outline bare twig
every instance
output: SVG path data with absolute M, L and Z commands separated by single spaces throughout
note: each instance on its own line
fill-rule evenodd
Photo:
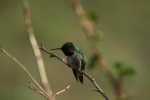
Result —
M 47 96 L 40 90 L 34 85 L 30 82 L 29 83 L 28 81 L 29 85 L 25 83 L 21 80 L 17 78 L 17 79 L 23 86 L 27 87 L 32 90 L 44 96 L 46 99 L 50 97 Z
M 78 70 L 78 71 L 88 78 L 95 87 L 96 89 L 93 90 L 96 91 L 100 93 L 105 99 L 105 100 L 109 100 L 109 98 L 107 96 L 100 87 L 97 83 L 94 78 L 93 78 L 88 74 L 85 72 Z
M 28 0 L 22 0 L 22 2 L 24 13 L 24 19 L 27 30 L 31 44 L 35 55 L 39 71 L 41 79 L 42 84 L 44 88 L 49 95 L 51 96 L 53 94 L 50 88 L 50 87 L 47 77 L 45 69 L 43 60 L 39 49 L 38 46 L 34 33 L 32 25 L 30 16 L 30 12 Z
M 67 87 L 53 94 L 52 98 L 66 91 L 70 88 L 70 85 L 67 86 Z
M 50 52 L 44 48 L 43 43 L 41 43 L 41 45 L 40 49 L 46 53 L 51 55 L 49 56 L 51 57 L 55 57 L 61 61 L 65 64 L 67 64 L 69 66 L 67 63 L 68 62 L 64 60 L 66 59 L 63 59 L 57 55 Z
M 103 91 L 94 79 L 95 78 L 93 78 L 88 74 L 85 72 L 78 70 L 78 71 L 84 75 L 84 77 L 85 75 L 87 79 L 88 78 L 95 87 L 96 89 L 95 90 L 101 94 L 105 99 L 105 100 L 109 100 L 105 93 Z M 66 61 L 55 54 L 49 51 L 44 48 L 43 43 L 40 48 L 40 49 L 46 53 L 50 54 L 51 57 L 55 57 L 65 64 L 66 65 L 71 68 L 70 66 Z
M 20 68 L 24 70 L 25 72 L 34 83 L 40 90 L 44 93 L 45 97 L 48 97 L 48 95 L 44 89 L 43 91 L 43 89 L 39 84 L 34 78 L 24 65 L 13 56 L 7 52 L 7 51 L 2 48 L 0 48 L 2 53 L 3 53 L 7 56 L 17 64 L 18 64 Z

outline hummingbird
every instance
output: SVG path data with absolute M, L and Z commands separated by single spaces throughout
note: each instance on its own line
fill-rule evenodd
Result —
M 63 44 L 63 46 L 59 48 L 51 49 L 52 50 L 61 50 L 67 58 L 67 62 L 72 69 L 74 75 L 77 81 L 79 80 L 81 84 L 82 83 L 83 85 L 83 73 L 82 75 L 79 71 L 78 73 L 78 70 L 85 71 L 85 67 L 87 63 L 86 57 L 84 55 L 83 51 L 74 44 L 75 43 L 69 42 L 65 42 L 67 43 Z

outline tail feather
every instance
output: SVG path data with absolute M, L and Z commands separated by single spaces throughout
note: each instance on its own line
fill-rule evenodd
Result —
M 78 81 L 78 73 L 76 69 L 72 69 L 74 75 L 77 81 Z
M 79 79 L 80 83 L 83 84 L 83 75 L 80 74 Z
M 77 69 L 72 69 L 74 75 L 77 81 L 79 80 L 82 85 L 83 83 L 83 75 L 76 70 Z

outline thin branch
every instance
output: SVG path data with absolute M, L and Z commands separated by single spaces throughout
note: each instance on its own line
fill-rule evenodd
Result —
M 41 54 L 40 50 L 39 50 L 38 46 L 34 33 L 31 21 L 30 12 L 28 0 L 22 0 L 22 2 L 24 13 L 24 19 L 27 30 L 31 44 L 35 55 L 39 71 L 42 84 L 44 88 L 48 93 L 50 96 L 53 94 L 50 88 L 50 87 L 47 77 L 45 69 L 43 60 Z
M 59 91 L 54 94 L 53 94 L 52 98 L 59 95 L 60 94 L 66 91 L 70 88 L 70 85 L 69 85 L 63 89 Z
M 66 59 L 63 59 L 57 55 L 50 52 L 44 48 L 43 43 L 41 43 L 41 47 L 38 49 L 40 49 L 46 53 L 51 55 L 49 56 L 51 57 L 55 57 L 61 61 L 65 64 L 67 64 L 69 66 L 67 63 L 68 62 L 64 60 Z
M 7 56 L 17 64 L 18 64 L 20 68 L 24 70 L 24 71 L 34 83 L 45 95 L 47 98 L 48 96 L 48 94 L 46 92 L 39 84 L 31 74 L 24 65 L 13 56 L 6 51 L 5 49 L 1 48 L 0 48 L 2 53 L 3 53 Z
M 88 74 L 85 72 L 78 70 L 78 71 L 88 78 L 95 87 L 96 89 L 93 90 L 96 91 L 100 93 L 105 99 L 105 100 L 109 100 L 109 98 L 107 96 L 100 87 L 97 83 L 94 78 L 93 78 Z
M 95 90 L 101 94 L 105 99 L 105 100 L 109 100 L 105 93 L 103 91 L 94 79 L 95 78 L 93 78 L 88 74 L 85 72 L 79 70 L 77 70 L 81 73 L 85 76 L 86 76 L 87 79 L 89 79 L 96 89 Z M 40 48 L 41 50 L 48 54 L 50 54 L 51 57 L 55 57 L 65 64 L 66 65 L 71 68 L 71 67 L 66 61 L 55 54 L 49 51 L 44 48 L 43 43 Z
M 28 85 L 21 80 L 17 78 L 18 81 L 24 86 L 38 93 L 46 98 L 46 99 L 50 97 L 47 96 L 40 90 L 34 85 L 30 82 L 27 82 L 30 84 Z

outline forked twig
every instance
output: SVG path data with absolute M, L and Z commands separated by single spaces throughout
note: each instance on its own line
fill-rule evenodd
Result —
M 96 89 L 94 90 L 100 93 L 105 99 L 105 100 L 109 100 L 109 99 L 100 87 L 94 79 L 95 78 L 93 78 L 88 74 L 85 72 L 79 70 L 77 70 L 85 76 L 85 77 L 89 79 Z M 51 55 L 49 56 L 51 57 L 55 57 L 65 64 L 66 65 L 71 68 L 69 64 L 66 62 L 68 61 L 66 61 L 57 55 L 49 51 L 44 48 L 43 44 L 42 43 L 40 49 L 46 53 Z
M 55 96 L 57 96 L 62 93 L 66 91 L 70 88 L 70 85 L 69 85 L 63 89 L 51 95 L 48 94 L 39 84 L 35 79 L 24 65 L 18 60 L 4 49 L 0 47 L 0 51 L 10 58 L 12 60 L 17 64 L 18 64 L 20 68 L 24 70 L 25 72 L 33 82 L 33 83 L 29 81 L 28 80 L 29 85 L 26 84 L 19 79 L 17 79 L 21 84 L 29 88 L 38 93 L 42 95 L 47 99 L 49 100 L 53 100 Z
M 29 85 L 24 82 L 21 80 L 17 78 L 18 81 L 24 86 L 40 94 L 41 95 L 42 95 L 47 99 L 49 97 L 45 96 L 45 94 L 40 90 L 33 84 L 29 81 L 28 80 Z
M 2 48 L 0 48 L 1 52 L 5 54 L 7 56 L 17 64 L 18 64 L 20 68 L 24 70 L 24 71 L 34 83 L 37 87 L 39 89 L 43 92 L 45 97 L 48 97 L 49 95 L 47 93 L 39 84 L 35 79 L 24 65 L 18 60 L 4 49 Z

